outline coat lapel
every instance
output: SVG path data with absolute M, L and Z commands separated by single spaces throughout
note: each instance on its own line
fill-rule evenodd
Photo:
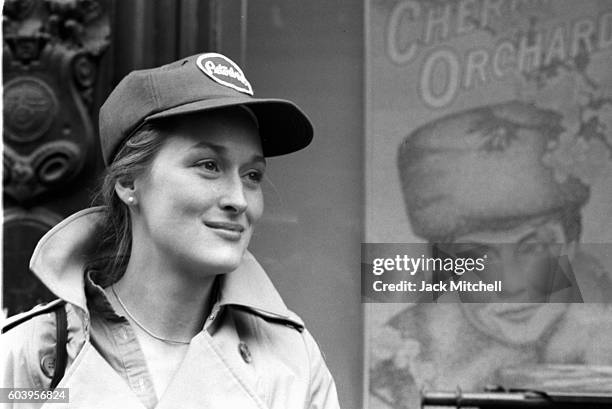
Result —
M 145 409 L 145 407 L 124 381 L 104 359 L 90 343 L 86 342 L 73 364 L 69 367 L 64 377 L 59 384 L 57 388 L 69 388 L 69 403 L 64 404 L 56 403 L 46 403 L 41 409 L 81 408 L 96 409 L 118 408 L 127 409 Z
M 179 407 L 186 408 L 197 408 L 218 409 L 222 408 L 261 409 L 267 408 L 264 402 L 260 399 L 249 385 L 248 381 L 237 369 L 232 367 L 207 332 L 203 331 L 193 338 L 186 356 L 159 403 L 156 409 L 166 409 Z

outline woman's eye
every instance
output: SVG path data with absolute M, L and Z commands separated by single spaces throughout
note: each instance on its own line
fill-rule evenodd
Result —
M 263 173 L 259 171 L 251 171 L 246 174 L 246 175 L 249 180 L 256 183 L 260 183 L 262 181 L 263 177 Z
M 211 172 L 218 172 L 219 170 L 218 164 L 215 161 L 211 160 L 204 160 L 206 161 L 201 161 L 197 163 L 197 166 Z
M 538 242 L 526 242 L 520 244 L 518 250 L 519 254 L 539 254 L 547 252 L 549 247 L 548 243 Z

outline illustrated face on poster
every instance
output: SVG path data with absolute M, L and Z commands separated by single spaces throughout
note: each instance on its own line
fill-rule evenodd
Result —
M 609 304 L 533 303 L 517 302 L 528 286 L 537 287 L 548 283 L 547 268 L 561 247 L 578 276 L 589 277 L 593 292 L 612 290 L 612 112 L 612 3 L 608 1 L 520 0 L 420 0 L 366 0 L 367 23 L 366 150 L 366 243 L 469 243 L 491 258 L 487 272 L 503 280 L 506 286 L 502 299 L 474 298 L 451 304 L 369 304 L 366 309 L 367 408 L 417 408 L 421 389 L 454 391 L 458 385 L 465 390 L 480 391 L 488 384 L 530 388 L 561 387 L 580 389 L 586 372 L 612 363 L 612 308 Z M 597 383 L 590 372 L 588 388 L 612 390 L 612 382 Z

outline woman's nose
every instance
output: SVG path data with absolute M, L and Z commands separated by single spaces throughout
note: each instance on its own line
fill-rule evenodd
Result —
M 242 181 L 240 175 L 235 175 L 227 178 L 221 197 L 220 196 L 219 204 L 222 209 L 234 213 L 239 214 L 244 212 L 248 205 Z
M 529 294 L 528 287 L 528 283 L 524 266 L 517 260 L 515 256 L 508 251 L 509 254 L 503 254 L 495 268 L 495 274 L 502 283 L 502 290 L 500 295 L 503 300 L 507 302 L 528 302 Z

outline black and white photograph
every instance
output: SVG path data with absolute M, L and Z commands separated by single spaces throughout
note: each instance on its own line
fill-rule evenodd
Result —
M 10 409 L 109 408 L 340 409 L 501 408 L 612 409 L 612 0 L 4 0 L 2 30 L 3 227 L 0 311 L 0 407 Z

